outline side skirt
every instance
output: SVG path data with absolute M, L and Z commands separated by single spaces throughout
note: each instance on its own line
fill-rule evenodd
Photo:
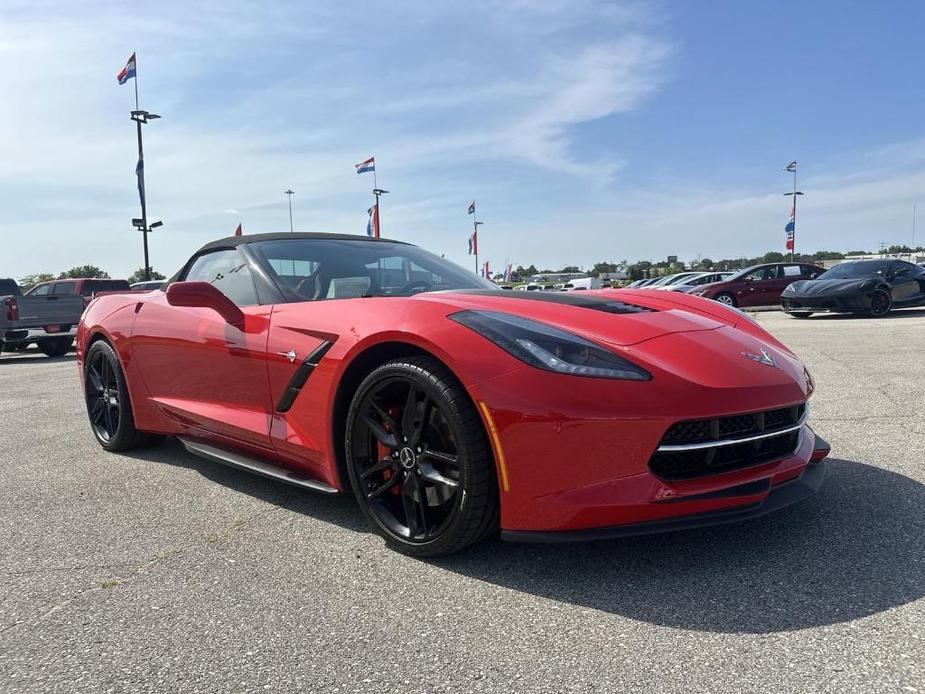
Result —
M 182 437 L 177 437 L 186 449 L 194 455 L 216 462 L 300 487 L 329 494 L 337 494 L 338 490 L 319 480 L 298 476 L 293 472 L 238 452 L 231 451 L 213 446 L 209 444 Z

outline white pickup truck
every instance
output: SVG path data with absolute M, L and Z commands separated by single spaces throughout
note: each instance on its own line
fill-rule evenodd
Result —
M 45 355 L 53 357 L 65 355 L 72 345 L 78 323 L 84 309 L 84 301 L 80 295 L 37 295 L 23 296 L 17 283 L 10 279 L 0 279 L 0 351 L 19 351 L 34 342 Z

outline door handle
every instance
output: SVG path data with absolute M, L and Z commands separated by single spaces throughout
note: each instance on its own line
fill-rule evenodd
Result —
M 290 363 L 293 363 L 297 357 L 297 353 L 293 350 L 289 350 L 288 352 L 276 352 L 277 355 L 287 358 Z

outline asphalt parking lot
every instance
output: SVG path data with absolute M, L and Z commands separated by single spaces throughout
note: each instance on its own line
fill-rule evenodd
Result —
M 817 382 L 810 422 L 834 447 L 827 478 L 818 496 L 784 512 L 736 526 L 650 538 L 566 546 L 529 546 L 492 542 L 463 554 L 426 563 L 386 551 L 380 539 L 367 531 L 351 498 L 315 495 L 192 457 L 173 442 L 129 455 L 110 455 L 99 449 L 86 423 L 73 355 L 53 360 L 36 353 L 0 356 L 0 541 L 0 691 L 13 692 L 62 691 L 579 692 L 925 692 L 925 310 L 908 310 L 880 319 L 823 316 L 801 321 L 776 313 L 759 313 L 758 320 L 804 357 Z

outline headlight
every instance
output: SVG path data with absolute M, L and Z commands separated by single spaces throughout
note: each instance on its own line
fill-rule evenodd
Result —
M 534 367 L 558 373 L 588 377 L 630 380 L 651 380 L 651 374 L 621 357 L 586 339 L 544 324 L 506 313 L 487 311 L 464 311 L 448 317 L 453 320 L 473 330 L 494 343 L 515 357 Z

